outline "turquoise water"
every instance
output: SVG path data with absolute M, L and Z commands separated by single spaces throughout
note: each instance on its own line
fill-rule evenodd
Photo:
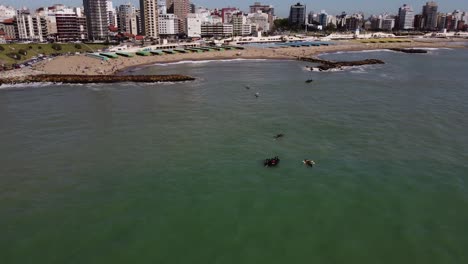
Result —
M 136 69 L 133 73 L 181 73 L 198 77 L 197 81 L 179 84 L 66 85 L 18 86 L 0 88 L 0 263 L 466 263 L 468 259 L 468 178 L 468 78 L 466 72 L 468 57 L 466 50 L 434 50 L 426 55 L 410 55 L 391 52 L 352 53 L 325 55 L 331 59 L 382 58 L 387 64 L 330 73 L 308 72 L 303 68 L 309 64 L 293 61 L 247 61 L 182 63 Z M 276 155 L 282 159 L 278 168 L 263 168 L 261 160 Z M 304 158 L 315 159 L 317 166 L 309 169 L 301 163 Z M 284 132 L 285 138 L 274 141 L 273 135 Z M 315 79 L 312 84 L 304 83 L 309 78 Z

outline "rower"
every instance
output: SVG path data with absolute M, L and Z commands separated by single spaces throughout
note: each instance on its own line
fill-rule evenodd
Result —
M 276 135 L 275 134 L 274 138 L 277 139 L 284 137 L 284 134 L 281 133 Z
M 304 159 L 303 162 L 304 164 L 310 167 L 313 167 L 316 163 L 312 160 Z

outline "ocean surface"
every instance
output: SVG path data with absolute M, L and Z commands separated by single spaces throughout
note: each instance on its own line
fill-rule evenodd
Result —
M 407 54 L 384 51 L 329 54 L 322 58 L 348 60 L 372 58 L 385 60 L 386 65 L 375 65 L 324 73 L 307 71 L 303 62 L 250 60 L 189 62 L 143 67 L 131 70 L 132 74 L 155 74 L 178 73 L 198 77 L 194 82 L 171 84 L 20 85 L 0 87 L 0 264 L 53 263 L 363 263 L 468 263 L 468 50 L 439 49 L 425 54 Z M 278 155 L 282 161 L 277 168 L 264 168 L 261 160 Z M 313 159 L 318 164 L 311 169 L 302 164 L 302 159 Z M 274 140 L 273 135 L 284 133 L 284 138 Z

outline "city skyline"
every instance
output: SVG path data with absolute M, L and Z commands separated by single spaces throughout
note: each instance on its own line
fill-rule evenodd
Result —
M 299 2 L 307 5 L 307 12 L 312 11 L 319 12 L 323 10 L 330 14 L 338 14 L 344 11 L 350 13 L 359 12 L 363 12 L 367 15 L 385 13 L 392 13 L 396 14 L 398 10 L 403 4 L 407 4 L 413 7 L 415 13 L 421 13 L 423 5 L 429 1 L 425 0 L 415 0 L 407 1 L 393 0 L 383 3 L 375 4 L 375 1 L 365 0 L 346 1 L 340 0 L 330 0 L 326 2 L 316 1 L 295 1 L 273 0 L 264 1 L 250 0 L 240 0 L 236 1 L 228 0 L 196 0 L 192 2 L 199 6 L 210 8 L 233 7 L 237 7 L 243 10 L 247 11 L 249 6 L 256 2 L 260 2 L 263 4 L 274 5 L 278 17 L 288 17 L 290 6 Z M 14 7 L 19 8 L 24 6 L 33 9 L 45 6 L 50 6 L 54 4 L 63 4 L 69 6 L 82 6 L 83 0 L 40 0 L 33 3 L 29 0 L 3 0 L 1 4 L 6 5 L 10 5 Z M 463 11 L 468 11 L 468 2 L 463 3 L 457 0 L 445 0 L 443 1 L 436 1 L 439 5 L 439 12 L 445 13 L 459 9 Z M 116 6 L 130 2 L 139 7 L 139 0 L 113 0 L 114 6 Z

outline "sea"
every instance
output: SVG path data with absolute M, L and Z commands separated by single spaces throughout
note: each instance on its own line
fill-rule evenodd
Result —
M 327 72 L 308 71 L 310 63 L 282 60 L 250 60 L 194 61 L 142 66 L 128 70 L 128 74 L 184 74 L 196 77 L 194 82 L 141 84 L 133 83 L 77 85 L 39 84 L 0 86 L 0 264 L 49 263 L 269 263 L 390 263 L 468 263 L 468 49 L 429 49 L 428 54 L 405 54 L 385 50 L 323 54 L 322 58 L 336 60 L 380 59 L 387 63 Z M 263 160 L 276 156 L 280 158 L 278 167 L 263 167 Z M 308 167 L 302 163 L 304 159 L 315 160 L 316 166 Z M 283 138 L 275 139 L 276 134 L 284 134 Z

